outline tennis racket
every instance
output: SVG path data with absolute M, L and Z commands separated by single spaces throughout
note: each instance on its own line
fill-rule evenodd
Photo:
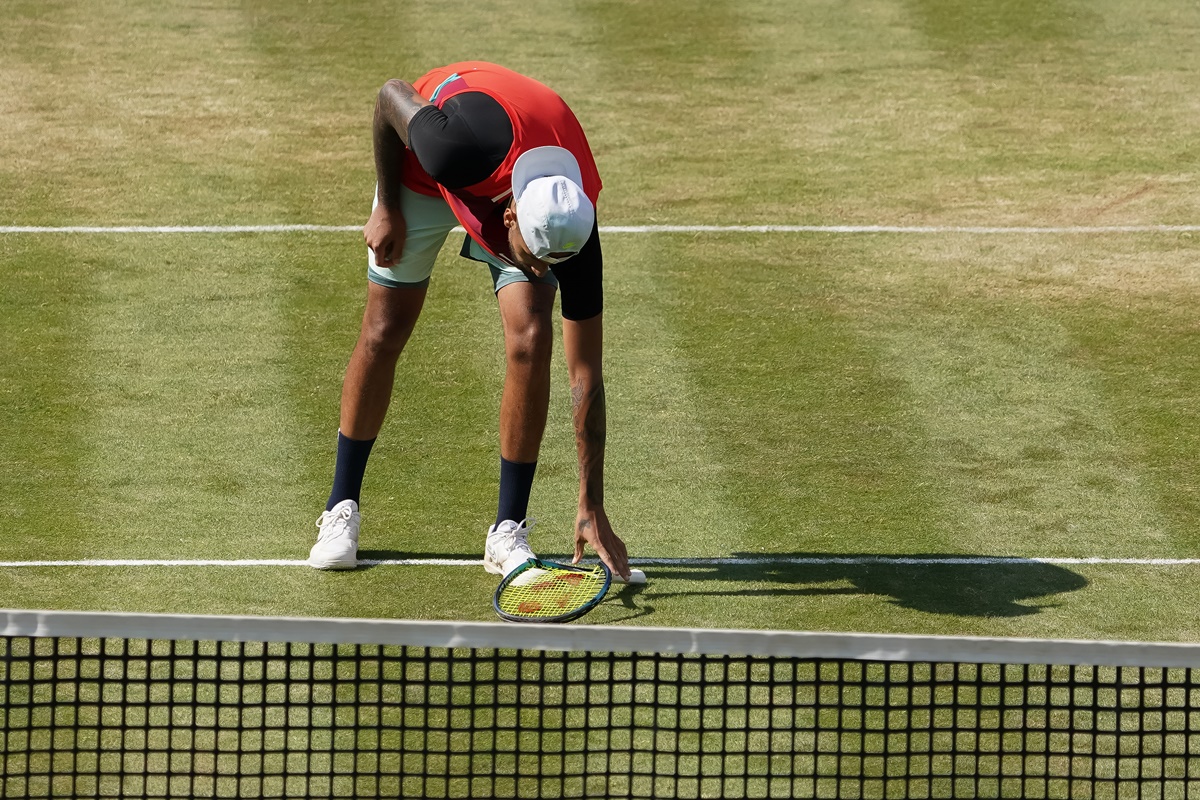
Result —
M 609 568 L 602 563 L 584 566 L 575 566 L 533 558 L 505 576 L 495 593 L 493 603 L 496 613 L 503 619 L 516 622 L 564 622 L 576 619 L 591 610 L 603 599 L 613 579 Z

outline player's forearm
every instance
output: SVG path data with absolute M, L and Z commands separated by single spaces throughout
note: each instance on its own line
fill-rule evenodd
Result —
M 572 405 L 575 428 L 580 477 L 580 502 L 600 506 L 604 504 L 604 460 L 606 433 L 606 410 L 603 380 L 597 375 L 586 377 L 573 377 L 571 387 Z
M 391 208 L 398 202 L 405 148 L 408 142 L 408 128 L 410 120 L 424 106 L 430 105 L 429 101 L 420 95 L 411 84 L 397 79 L 391 79 L 383 86 L 378 95 L 373 118 L 373 144 L 380 203 Z

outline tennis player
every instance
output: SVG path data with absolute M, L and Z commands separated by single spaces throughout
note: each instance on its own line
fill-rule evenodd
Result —
M 602 184 L 584 132 L 564 100 L 543 84 L 492 63 L 462 62 L 435 69 L 413 83 L 390 79 L 378 93 L 372 133 L 377 182 L 373 211 L 363 231 L 368 250 L 368 293 L 361 331 L 344 377 L 334 483 L 308 563 L 319 570 L 355 568 L 361 517 L 358 503 L 367 461 L 389 406 L 396 364 L 422 309 L 436 256 L 456 224 L 467 230 L 460 255 L 488 266 L 504 330 L 506 366 L 500 413 L 499 503 L 494 523 L 488 529 L 484 552 L 486 570 L 503 576 L 533 556 L 528 540 L 533 521 L 527 509 L 548 412 L 553 306 L 556 290 L 561 290 L 562 336 L 569 376 L 580 482 L 574 553 L 577 562 L 589 544 L 614 573 L 629 577 L 626 547 L 612 527 L 604 509 L 603 476 L 606 416 L 602 367 L 602 256 L 595 208 Z

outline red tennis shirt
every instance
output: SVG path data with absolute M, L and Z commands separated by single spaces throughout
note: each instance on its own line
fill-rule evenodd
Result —
M 596 205 L 602 184 L 591 150 L 583 130 L 574 114 L 557 93 L 538 81 L 497 65 L 479 61 L 465 61 L 431 70 L 411 85 L 440 109 L 454 96 L 469 92 L 483 93 L 500 105 L 510 121 L 512 142 L 502 160 L 486 178 L 465 187 L 451 188 L 437 182 L 427 173 L 411 148 L 405 155 L 403 181 L 410 189 L 429 196 L 442 196 L 468 234 L 491 254 L 506 261 L 510 260 L 506 228 L 503 224 L 503 209 L 507 206 L 512 190 L 512 168 L 518 157 L 531 148 L 550 145 L 565 148 L 574 155 L 580 166 L 585 194 Z

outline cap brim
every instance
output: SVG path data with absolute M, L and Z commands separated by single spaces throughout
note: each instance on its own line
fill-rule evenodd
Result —
M 556 146 L 544 146 L 531 149 L 519 156 L 513 167 L 512 176 L 513 195 L 518 201 L 529 183 L 541 177 L 564 176 L 582 188 L 582 173 L 577 161 L 570 151 Z

